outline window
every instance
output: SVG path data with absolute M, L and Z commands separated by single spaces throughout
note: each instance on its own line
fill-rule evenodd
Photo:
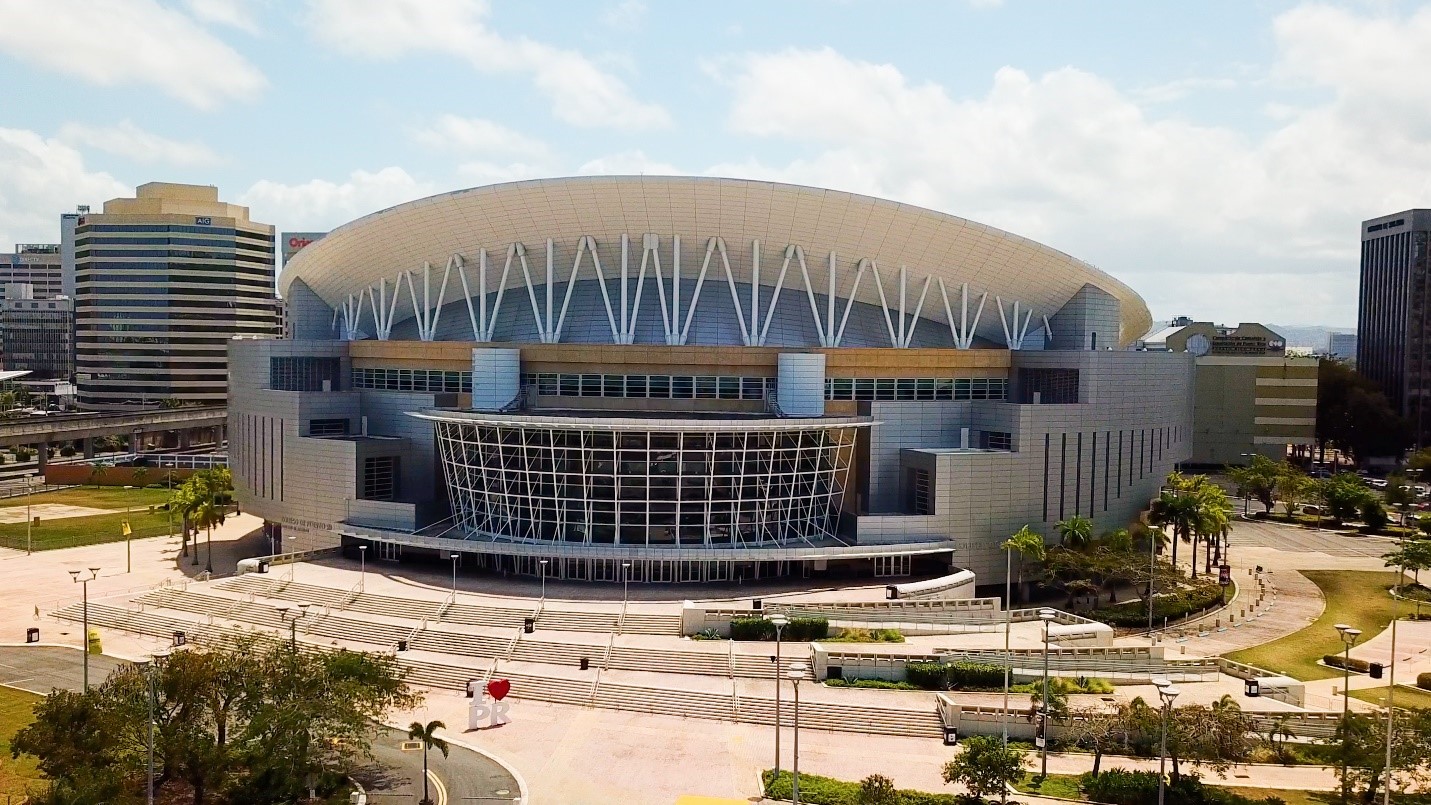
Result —
M 374 456 L 365 458 L 363 462 L 361 492 L 362 499 L 389 501 L 394 500 L 398 492 L 397 482 L 398 478 L 398 458 L 393 456 Z
M 1079 402 L 1079 373 L 1078 369 L 1060 368 L 1025 368 L 1019 370 L 1020 387 L 1019 402 L 1025 404 L 1032 404 L 1037 393 L 1040 404 L 1074 404 Z
M 270 361 L 270 373 L 269 388 L 275 390 L 298 391 L 341 391 L 340 375 L 341 371 L 341 358 L 303 357 L 272 357 Z
M 930 515 L 934 513 L 930 474 L 928 470 L 922 469 L 909 469 L 909 485 L 910 509 L 913 514 L 922 515 Z
M 982 447 L 986 449 L 1007 451 L 1012 449 L 1012 436 L 1011 432 L 993 431 L 983 432 Z
M 333 419 L 314 419 L 309 422 L 308 435 L 314 437 L 342 436 L 349 434 L 349 421 L 345 418 L 335 418 Z

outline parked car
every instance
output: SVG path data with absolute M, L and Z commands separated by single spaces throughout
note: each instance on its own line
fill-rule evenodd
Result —
M 1384 479 L 1373 478 L 1369 480 L 1369 485 L 1375 489 L 1386 489 L 1388 486 L 1388 482 Z

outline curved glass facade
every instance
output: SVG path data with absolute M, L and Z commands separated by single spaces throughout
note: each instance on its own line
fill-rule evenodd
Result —
M 857 430 L 870 422 L 853 418 L 818 420 L 662 420 L 473 415 L 434 412 L 420 415 L 435 421 L 439 448 L 456 520 L 474 538 L 654 546 L 769 546 L 835 539 Z

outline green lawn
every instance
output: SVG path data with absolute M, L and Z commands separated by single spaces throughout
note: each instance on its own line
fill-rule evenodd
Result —
M 1431 692 L 1424 691 L 1398 684 L 1394 698 L 1394 704 L 1398 707 L 1421 709 L 1431 708 Z M 1388 687 L 1352 690 L 1352 697 L 1384 707 Z
M 0 508 L 23 506 L 27 504 L 60 504 L 103 509 L 123 510 L 127 504 L 135 508 L 144 508 L 165 504 L 169 498 L 169 490 L 162 488 L 136 488 L 83 486 L 0 499 Z
M 28 755 L 12 760 L 10 752 L 10 740 L 17 731 L 32 722 L 33 707 L 43 698 L 34 694 L 6 687 L 0 687 L 0 794 L 20 795 L 25 793 L 26 788 L 42 778 L 36 767 L 36 760 Z
M 1314 680 L 1340 676 L 1342 671 L 1316 664 L 1324 655 L 1343 652 L 1344 647 L 1333 625 L 1345 623 L 1363 630 L 1363 639 L 1370 639 L 1389 626 L 1393 612 L 1409 612 L 1409 606 L 1395 603 L 1388 593 L 1392 580 L 1392 572 L 1308 570 L 1301 573 L 1318 586 L 1326 600 L 1326 609 L 1313 624 L 1273 642 L 1228 654 L 1227 658 L 1303 680 Z
M 1041 785 L 1034 785 L 1035 774 L 1030 773 L 1020 782 L 1014 786 L 1020 792 L 1077 800 L 1083 799 L 1079 781 L 1081 775 L 1055 774 L 1050 774 L 1043 780 Z

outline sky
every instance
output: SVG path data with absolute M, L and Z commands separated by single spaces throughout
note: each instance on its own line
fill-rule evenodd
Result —
M 1086 260 L 1133 286 L 1156 317 L 1355 327 L 1360 220 L 1431 203 L 1431 4 L 1391 2 L 945 0 L 934 2 L 564 0 L 540 3 L 419 0 L 0 0 L 0 250 L 15 242 L 56 242 L 59 213 L 128 194 L 147 180 L 210 184 L 282 231 L 326 230 L 373 211 L 434 193 L 525 178 L 617 173 L 708 175 L 777 180 L 863 193 L 936 209 L 1020 234 Z

